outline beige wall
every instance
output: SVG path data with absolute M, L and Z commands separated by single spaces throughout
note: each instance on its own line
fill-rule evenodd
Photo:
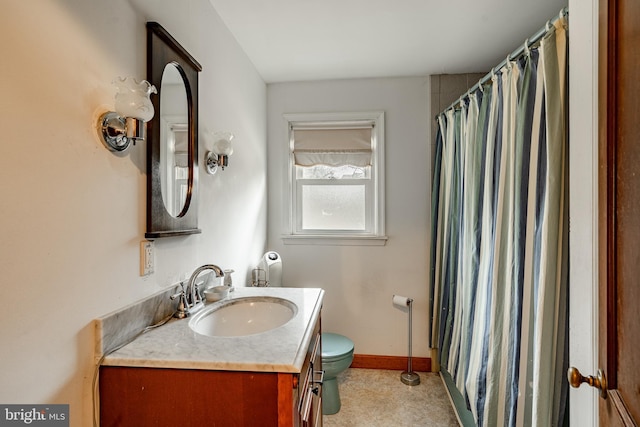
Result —
M 250 270 L 264 250 L 266 230 L 266 86 L 207 0 L 174 1 L 170 0 L 4 0 L 0 6 L 0 34 L 4 40 L 0 78 L 0 198 L 0 259 L 2 308 L 0 315 L 0 403 L 40 404 L 65 403 L 71 406 L 71 426 L 91 426 L 91 381 L 94 370 L 94 342 L 93 319 L 167 287 L 190 274 L 195 267 L 209 261 L 234 270 L 237 284 L 245 284 Z M 200 78 L 200 129 L 227 130 L 236 133 L 236 148 L 229 167 L 212 178 L 200 168 L 200 235 L 156 240 L 156 274 L 139 277 L 139 242 L 144 238 L 146 211 L 146 143 L 140 143 L 121 156 L 105 150 L 94 129 L 98 114 L 113 108 L 115 89 L 110 82 L 117 76 L 133 75 L 143 79 L 146 74 L 146 20 L 159 21 L 204 66 Z
M 413 356 L 429 357 L 427 338 L 428 313 L 429 183 L 429 77 L 400 78 L 361 79 L 272 84 L 268 85 L 269 209 L 268 246 L 281 254 L 283 261 L 283 281 L 285 286 L 322 287 L 326 291 L 323 309 L 323 330 L 345 334 L 354 341 L 356 354 L 407 356 L 407 314 L 392 306 L 391 300 L 394 293 L 414 298 Z M 283 113 L 342 112 L 356 112 L 361 111 L 385 111 L 386 230 L 389 240 L 385 246 L 348 246 L 284 245 L 282 241 L 284 211 L 287 199 L 288 139 Z

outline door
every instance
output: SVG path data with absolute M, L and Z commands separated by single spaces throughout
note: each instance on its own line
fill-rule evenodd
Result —
M 602 373 L 595 378 L 582 378 L 578 376 L 573 380 L 584 380 L 603 389 L 599 400 L 600 426 L 634 426 L 640 419 L 640 164 L 640 82 L 638 78 L 640 67 L 640 8 L 639 0 L 600 0 L 600 38 L 599 61 L 600 86 L 599 93 L 600 140 L 599 163 L 599 363 Z

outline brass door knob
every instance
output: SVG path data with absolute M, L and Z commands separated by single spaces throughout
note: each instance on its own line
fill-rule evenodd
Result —
M 600 397 L 606 400 L 607 396 L 607 386 L 606 377 L 603 370 L 599 369 L 596 377 L 592 376 L 588 376 L 586 377 L 581 374 L 578 369 L 574 367 L 570 367 L 567 372 L 568 381 L 572 387 L 577 388 L 583 383 L 586 383 L 593 387 L 599 389 Z

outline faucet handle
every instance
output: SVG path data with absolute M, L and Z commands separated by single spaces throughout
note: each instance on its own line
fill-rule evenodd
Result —
M 181 281 L 180 285 L 181 287 L 181 291 L 177 293 L 170 296 L 171 301 L 177 299 L 175 298 L 180 298 L 176 312 L 174 313 L 174 317 L 181 319 L 188 317 L 190 315 L 189 308 L 186 298 L 186 293 L 184 287 L 184 285 Z
M 199 282 L 196 280 L 193 284 L 194 289 L 193 290 L 192 297 L 193 295 L 193 301 L 189 301 L 192 307 L 204 301 L 204 294 L 203 294 L 205 289 L 206 283 L 203 279 Z

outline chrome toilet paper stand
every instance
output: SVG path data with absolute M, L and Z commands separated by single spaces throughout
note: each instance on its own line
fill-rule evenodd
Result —
M 411 386 L 415 386 L 420 384 L 420 376 L 412 370 L 412 307 L 413 299 L 408 297 L 407 301 L 407 305 L 409 309 L 408 324 L 408 366 L 407 370 L 401 373 L 401 381 L 405 384 Z

